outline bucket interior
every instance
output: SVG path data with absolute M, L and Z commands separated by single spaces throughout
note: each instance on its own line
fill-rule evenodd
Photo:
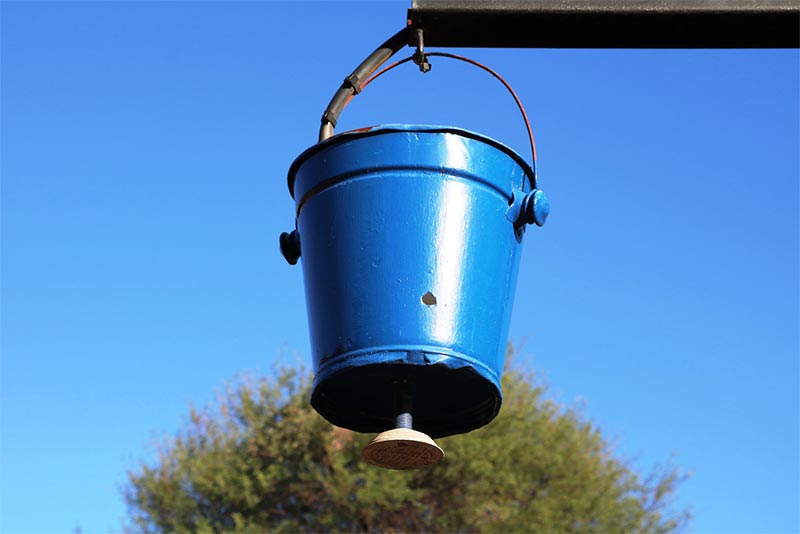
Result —
M 405 363 L 385 363 L 378 365 L 345 367 L 315 387 L 311 399 L 312 406 L 332 424 L 360 432 L 381 432 L 394 427 L 393 384 L 395 380 L 405 380 L 412 385 L 413 412 L 413 428 L 435 438 L 464 433 L 489 423 L 499 412 L 501 401 L 500 392 L 497 387 L 469 366 L 454 368 L 444 363 L 429 365 L 417 365 Z

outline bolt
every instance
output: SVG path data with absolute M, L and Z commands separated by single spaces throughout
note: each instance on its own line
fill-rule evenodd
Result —
M 395 382 L 393 387 L 394 399 L 395 428 L 403 428 L 412 429 L 412 423 L 413 421 L 411 412 L 412 410 L 411 384 L 404 379 Z

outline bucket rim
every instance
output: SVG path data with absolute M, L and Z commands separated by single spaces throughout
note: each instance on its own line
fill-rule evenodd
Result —
M 532 189 L 536 189 L 536 182 L 531 165 L 513 149 L 507 145 L 488 136 L 469 130 L 454 126 L 392 123 L 359 128 L 339 133 L 323 141 L 317 143 L 308 148 L 295 158 L 288 170 L 287 183 L 290 194 L 294 199 L 294 188 L 297 170 L 303 163 L 317 152 L 353 139 L 391 133 L 423 132 L 428 133 L 449 133 L 483 142 L 504 152 L 519 164 L 530 181 Z

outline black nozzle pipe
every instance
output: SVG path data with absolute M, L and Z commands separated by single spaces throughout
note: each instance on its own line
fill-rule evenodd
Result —
M 410 32 L 410 27 L 407 26 L 383 43 L 362 62 L 345 80 L 332 98 L 322 116 L 319 134 L 319 142 L 324 141 L 333 135 L 338 117 L 351 95 L 360 93 L 360 85 L 388 59 L 405 46 L 409 44 Z

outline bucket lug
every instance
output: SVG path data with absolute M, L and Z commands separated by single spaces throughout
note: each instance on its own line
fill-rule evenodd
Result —
M 546 196 L 543 191 L 536 189 L 528 193 L 515 189 L 512 193 L 511 200 L 506 215 L 508 220 L 518 226 L 523 226 L 527 224 L 535 224 L 538 226 L 543 226 L 550 212 L 550 205 Z
M 520 224 L 535 224 L 540 227 L 544 225 L 550 212 L 550 203 L 543 191 L 536 189 L 526 195 L 522 200 L 520 208 L 519 217 L 516 221 Z
M 536 189 L 527 195 L 523 201 L 523 208 L 525 219 L 528 224 L 535 224 L 538 226 L 543 226 L 550 212 L 550 203 L 543 191 Z
M 515 225 L 524 224 L 524 221 L 520 220 L 522 212 L 523 201 L 526 195 L 522 190 L 515 188 L 511 194 L 511 198 L 509 201 L 509 206 L 506 212 L 506 218 Z
M 283 232 L 280 236 L 280 251 L 283 256 L 290 265 L 295 265 L 300 257 L 301 255 L 300 237 L 298 232 L 296 229 L 289 233 Z

